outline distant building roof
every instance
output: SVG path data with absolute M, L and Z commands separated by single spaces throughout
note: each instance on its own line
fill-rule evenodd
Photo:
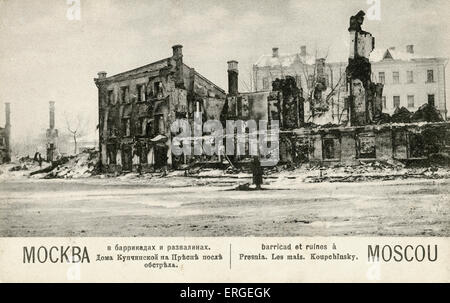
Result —
M 377 48 L 371 53 L 370 57 L 370 61 L 373 62 L 379 62 L 385 60 L 390 60 L 388 59 L 406 61 L 425 59 L 431 59 L 435 58 L 435 57 L 418 54 L 414 53 L 410 53 L 405 51 L 401 51 L 391 48 L 385 49 L 381 48 Z
M 304 64 L 312 65 L 315 64 L 315 57 L 309 54 L 302 56 L 298 53 L 292 54 L 279 54 L 278 56 L 268 55 L 264 55 L 259 58 L 255 64 L 256 67 L 269 67 L 273 68 L 281 66 L 285 68 L 290 66 L 296 62 L 300 62 Z M 448 60 L 445 58 L 439 58 L 420 54 L 405 52 L 407 51 L 401 51 L 391 48 L 377 48 L 373 50 L 370 56 L 370 62 L 380 62 L 384 60 L 397 60 L 406 61 L 426 59 L 441 59 Z M 337 64 L 340 62 L 328 62 L 328 64 Z
M 278 66 L 287 67 L 291 66 L 293 63 L 298 62 L 305 64 L 311 65 L 315 63 L 315 57 L 309 54 L 302 56 L 298 53 L 293 54 L 281 54 L 277 56 L 269 55 L 264 55 L 259 58 L 255 64 L 258 67 L 274 67 Z

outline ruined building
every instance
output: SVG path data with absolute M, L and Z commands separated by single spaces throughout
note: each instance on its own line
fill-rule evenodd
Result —
M 295 79 L 289 76 L 283 79 L 276 79 L 272 84 L 272 90 L 260 92 L 249 92 L 241 93 L 238 89 L 238 77 L 239 73 L 237 61 L 228 61 L 228 84 L 229 90 L 222 113 L 222 120 L 224 128 L 226 120 L 247 122 L 248 121 L 255 121 L 259 136 L 261 136 L 261 132 L 270 131 L 272 128 L 272 121 L 277 121 L 281 130 L 293 130 L 304 126 L 304 100 L 302 97 L 302 89 L 297 87 Z M 250 152 L 250 125 L 244 124 L 236 124 L 236 128 L 242 127 L 241 132 L 235 141 L 244 139 L 245 145 L 245 151 L 241 152 L 239 156 L 230 156 L 231 161 L 235 164 L 240 161 L 248 161 L 252 156 Z M 284 139 L 268 136 L 264 138 L 271 147 L 274 140 Z M 263 125 L 259 125 L 260 120 L 268 122 L 266 130 Z M 227 124 L 227 136 L 229 131 Z
M 427 103 L 419 108 L 414 114 L 407 111 L 402 111 L 404 119 L 396 119 L 400 113 L 387 120 L 383 112 L 385 99 L 383 95 L 384 87 L 383 83 L 374 83 L 370 54 L 374 49 L 374 37 L 361 29 L 365 13 L 361 12 L 351 18 L 349 30 L 351 43 L 350 55 L 347 67 L 339 66 L 337 74 L 333 72 L 333 66 L 327 66 L 324 59 L 316 59 L 308 55 L 303 47 L 300 56 L 288 57 L 280 57 L 276 48 L 271 58 L 264 57 L 259 60 L 261 66 L 254 68 L 256 87 L 263 85 L 264 89 L 270 92 L 268 82 L 272 83 L 271 97 L 279 88 L 280 79 L 274 78 L 262 78 L 262 84 L 259 75 L 267 73 L 273 77 L 277 75 L 285 81 L 295 81 L 299 87 L 307 87 L 305 95 L 309 108 L 305 110 L 305 123 L 298 128 L 289 129 L 289 125 L 282 123 L 280 138 L 280 162 L 298 164 L 308 162 L 323 165 L 334 165 L 338 164 L 353 165 L 362 162 L 379 160 L 426 161 L 436 155 L 448 154 L 450 143 L 450 124 L 445 122 L 441 115 L 432 104 Z M 338 125 L 330 123 L 323 125 L 311 124 L 306 122 L 316 122 L 316 119 L 308 119 L 317 111 L 326 111 L 329 103 L 325 96 L 341 95 L 344 102 L 335 102 L 346 114 Z M 312 70 L 294 70 L 296 66 L 309 66 Z M 332 77 L 341 74 L 337 82 Z M 279 72 L 271 74 L 274 70 Z
M 5 127 L 3 128 L 0 127 L 0 164 L 5 163 L 9 163 L 11 160 L 11 148 L 10 143 L 11 127 L 10 118 L 11 114 L 10 109 L 10 103 L 5 103 Z
M 46 132 L 46 159 L 50 162 L 56 160 L 57 153 L 58 147 L 58 131 L 55 127 L 55 102 L 51 101 L 49 103 L 49 127 Z
M 224 108 L 223 115 L 228 120 L 254 120 L 257 122 L 261 120 L 279 120 L 281 128 L 288 129 L 294 129 L 303 126 L 304 122 L 304 112 L 303 107 L 304 101 L 302 97 L 302 89 L 297 87 L 295 79 L 289 76 L 284 79 L 276 79 L 273 83 L 272 91 L 239 93 L 238 88 L 238 61 L 230 61 L 228 64 L 228 80 L 229 91 Z
M 290 77 L 295 80 L 297 86 L 302 92 L 301 98 L 304 98 L 303 109 L 304 123 L 308 123 L 325 124 L 331 122 L 337 124 L 346 122 L 348 118 L 344 99 L 346 95 L 345 70 L 347 63 L 328 63 L 325 58 L 317 58 L 307 52 L 307 46 L 302 46 L 300 52 L 295 54 L 283 54 L 279 52 L 278 48 L 273 48 L 272 55 L 262 55 L 253 68 L 253 88 L 257 91 L 270 91 L 272 88 L 272 83 L 277 79 L 283 79 Z
M 404 51 L 394 47 L 386 48 L 376 48 L 368 55 L 372 71 L 371 78 L 372 82 L 384 85 L 381 99 L 382 112 L 391 115 L 398 109 L 403 107 L 412 112 L 418 111 L 425 103 L 437 108 L 444 119 L 448 119 L 446 100 L 446 79 L 445 75 L 448 58 L 439 58 L 416 53 L 413 45 L 407 45 Z M 346 124 L 349 118 L 347 108 L 346 74 L 345 73 L 348 62 L 333 62 L 325 61 L 322 78 L 325 85 L 318 88 L 323 98 L 316 98 L 317 84 L 321 81 L 316 72 L 320 72 L 323 62 L 323 58 L 317 58 L 309 53 L 306 46 L 302 46 L 298 53 L 290 54 L 282 54 L 277 49 L 270 55 L 264 55 L 260 57 L 253 67 L 253 87 L 255 91 L 270 91 L 272 82 L 277 78 L 281 79 L 287 76 L 295 77 L 298 87 L 302 87 L 305 100 L 305 122 L 312 122 L 318 124 Z
M 269 92 L 257 93 L 239 93 L 238 88 L 238 76 L 239 74 L 237 61 L 228 61 L 228 84 L 229 90 L 223 110 L 222 115 L 223 120 L 239 120 L 246 121 L 252 119 L 256 121 L 263 120 L 268 120 L 267 99 L 270 93 Z
M 98 88 L 99 128 L 99 138 L 101 158 L 101 164 L 104 171 L 114 172 L 129 171 L 149 171 L 167 166 L 174 167 L 184 163 L 186 159 L 174 156 L 171 151 L 171 143 L 173 135 L 170 130 L 171 123 L 178 119 L 186 119 L 192 122 L 195 112 L 201 113 L 203 120 L 210 119 L 219 120 L 225 101 L 225 91 L 204 77 L 195 70 L 184 63 L 182 45 L 174 45 L 172 56 L 144 66 L 112 76 L 108 77 L 106 72 L 100 72 L 94 82 Z
M 99 95 L 98 101 L 99 115 L 99 137 L 102 169 L 108 172 L 149 171 L 165 167 L 179 167 L 184 164 L 199 162 L 219 163 L 223 161 L 221 152 L 213 156 L 199 155 L 188 155 L 174 156 L 172 152 L 172 139 L 181 133 L 172 133 L 171 126 L 176 119 L 187 120 L 192 127 L 196 112 L 202 117 L 202 122 L 209 120 L 220 120 L 224 127 L 227 120 L 256 121 L 266 121 L 277 120 L 280 126 L 279 145 L 280 163 L 300 164 L 308 162 L 323 165 L 353 165 L 361 162 L 392 159 L 404 161 L 429 160 L 433 155 L 449 153 L 450 124 L 443 121 L 441 112 L 429 103 L 412 114 L 407 111 L 401 111 L 402 117 L 386 115 L 385 94 L 387 83 L 374 77 L 372 57 L 374 50 L 374 37 L 361 29 L 365 14 L 361 12 L 351 18 L 349 27 L 351 46 L 348 63 L 330 64 L 323 58 L 316 58 L 307 54 L 306 47 L 302 47 L 301 53 L 294 56 L 281 56 L 275 47 L 271 57 L 262 57 L 254 68 L 255 87 L 263 91 L 245 93 L 239 92 L 238 81 L 239 74 L 238 61 L 228 61 L 228 94 L 184 63 L 181 45 L 173 46 L 172 56 L 139 68 L 108 77 L 106 72 L 100 72 L 95 80 Z M 199 136 L 195 134 L 176 142 L 183 145 L 212 139 L 204 129 Z M 321 117 L 326 117 L 330 112 L 332 118 L 326 123 L 317 123 Z M 245 160 L 246 156 L 231 157 L 230 162 Z M 249 148 L 247 134 L 245 149 Z M 247 133 L 245 124 L 242 130 Z

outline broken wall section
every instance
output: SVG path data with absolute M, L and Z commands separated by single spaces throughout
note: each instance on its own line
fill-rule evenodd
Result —
M 287 76 L 283 79 L 276 79 L 272 84 L 272 91 L 277 93 L 276 98 L 274 93 L 271 96 L 271 102 L 269 102 L 272 115 L 278 117 L 280 121 L 280 129 L 293 129 L 302 127 L 304 124 L 304 102 L 302 89 L 297 87 L 297 83 L 295 77 Z M 278 113 L 273 113 L 274 110 L 278 110 Z
M 297 166 L 303 164 L 330 166 L 341 165 L 357 165 L 362 162 L 387 161 L 397 160 L 407 164 L 412 164 L 416 163 L 424 165 L 438 164 L 450 166 L 450 123 L 440 122 L 442 123 L 415 123 L 400 125 L 371 125 L 356 127 L 339 127 L 325 128 L 321 127 L 295 130 L 293 132 L 280 134 L 280 154 L 281 164 L 290 163 Z
M 350 51 L 348 65 L 346 70 L 347 82 L 349 89 L 349 102 L 350 126 L 360 126 L 373 123 L 381 119 L 382 115 L 382 102 L 383 84 L 376 84 L 371 82 L 371 64 L 369 60 L 370 55 L 375 47 L 375 39 L 370 33 L 366 32 L 361 29 L 364 19 L 365 13 L 361 11 L 356 15 L 351 17 L 349 30 L 350 36 Z

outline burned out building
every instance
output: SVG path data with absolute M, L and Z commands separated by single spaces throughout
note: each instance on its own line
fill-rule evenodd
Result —
M 415 52 L 415 46 L 409 43 L 403 51 L 395 47 L 384 48 L 376 47 L 371 53 L 369 58 L 372 69 L 371 77 L 373 81 L 384 85 L 381 100 L 382 112 L 391 115 L 398 109 L 403 107 L 411 111 L 416 111 L 424 104 L 432 105 L 438 109 L 444 119 L 448 119 L 446 101 L 446 67 L 448 63 L 448 58 L 441 58 Z M 295 78 L 298 86 L 302 87 L 306 101 L 305 106 L 305 122 L 312 122 L 318 124 L 325 124 L 329 123 L 338 124 L 347 122 L 349 117 L 345 100 L 347 96 L 346 83 L 346 67 L 349 62 L 326 62 L 322 78 L 325 85 L 321 86 L 322 100 L 314 96 L 316 85 L 319 81 L 315 80 L 314 71 L 322 66 L 323 59 L 315 57 L 307 52 L 306 46 L 302 46 L 300 52 L 292 54 L 276 53 L 269 55 L 262 55 L 253 66 L 253 88 L 257 91 L 270 91 L 272 82 L 276 79 L 290 76 Z
M 203 122 L 210 120 L 220 120 L 224 128 L 227 121 L 267 121 L 270 130 L 272 121 L 277 121 L 280 127 L 279 148 L 280 164 L 316 163 L 322 165 L 353 165 L 365 161 L 385 160 L 394 159 L 404 161 L 427 160 L 432 155 L 448 152 L 450 132 L 450 124 L 445 122 L 437 109 L 428 103 L 413 113 L 404 113 L 407 117 L 390 116 L 384 112 L 384 83 L 374 78 L 370 57 L 375 47 L 375 40 L 371 34 L 362 30 L 364 15 L 362 11 L 350 19 L 350 52 L 347 66 L 328 66 L 324 59 L 310 57 L 302 47 L 302 56 L 293 58 L 314 69 L 312 78 L 305 72 L 305 78 L 284 74 L 270 81 L 270 89 L 264 80 L 264 90 L 253 92 L 239 92 L 239 76 L 238 61 L 228 61 L 228 94 L 183 62 L 182 45 L 173 46 L 172 56 L 145 66 L 109 77 L 105 72 L 100 72 L 95 80 L 99 93 L 99 137 L 102 169 L 108 172 L 150 171 L 165 167 L 174 167 L 195 162 L 222 163 L 224 153 L 219 151 L 214 155 L 187 155 L 175 156 L 172 152 L 172 139 L 180 134 L 171 132 L 171 125 L 178 119 L 186 120 L 193 126 L 195 113 L 200 113 Z M 341 104 L 337 102 L 339 123 L 317 124 L 310 118 L 314 111 L 324 112 L 329 109 L 321 107 L 329 102 L 328 96 L 336 96 L 346 101 Z M 212 140 L 211 134 L 203 131 L 199 134 L 185 137 L 178 144 L 194 144 L 198 141 Z M 231 157 L 231 162 L 248 159 L 249 139 L 245 124 L 242 130 L 246 137 L 246 156 Z M 276 47 L 269 62 L 281 60 Z M 303 81 L 307 82 L 307 92 L 304 91 Z
M 104 171 L 113 172 L 140 171 L 149 171 L 160 168 L 176 166 L 186 160 L 173 155 L 171 149 L 172 134 L 170 130 L 171 124 L 177 119 L 185 119 L 192 121 L 196 112 L 200 113 L 205 119 L 219 119 L 225 102 L 226 92 L 184 63 L 182 45 L 174 45 L 172 56 L 144 66 L 112 76 L 108 77 L 106 72 L 100 72 L 95 80 L 98 91 L 99 125 L 99 146 L 101 157 L 101 164 Z
M 245 151 L 241 150 L 239 155 L 229 155 L 235 165 L 241 161 L 245 162 L 255 155 L 251 153 L 250 138 L 258 140 L 259 144 L 266 144 L 272 148 L 278 145 L 279 141 L 284 138 L 277 136 L 272 136 L 273 122 L 277 121 L 279 129 L 284 130 L 293 130 L 304 126 L 304 100 L 302 97 L 302 89 L 297 87 L 294 77 L 287 77 L 283 79 L 276 79 L 272 84 L 272 90 L 268 91 L 254 92 L 239 92 L 238 87 L 238 79 L 239 73 L 238 66 L 238 62 L 233 60 L 228 62 L 228 84 L 229 90 L 223 110 L 222 115 L 222 122 L 225 128 L 225 121 L 239 121 L 243 124 L 235 124 L 236 129 L 233 130 L 233 134 L 228 133 L 230 130 L 227 123 L 227 136 L 235 136 L 235 144 L 242 139 L 245 143 Z M 251 129 L 250 121 L 256 122 L 257 134 Z M 262 133 L 265 133 L 264 138 L 260 137 Z M 263 121 L 263 125 L 258 123 Z
M 228 120 L 254 120 L 257 122 L 261 120 L 265 120 L 269 122 L 272 120 L 278 120 L 281 128 L 288 129 L 294 129 L 304 126 L 304 101 L 302 97 L 302 89 L 297 87 L 295 79 L 289 76 L 284 79 L 276 79 L 273 83 L 272 91 L 249 92 L 242 93 L 238 91 L 238 61 L 230 61 L 228 64 L 229 93 L 226 100 L 223 115 Z
M 289 77 L 295 80 L 297 86 L 302 92 L 301 97 L 305 99 L 303 103 L 304 121 L 301 122 L 309 123 L 324 124 L 331 122 L 336 123 L 344 122 L 348 120 L 348 114 L 345 108 L 345 103 L 344 99 L 346 95 L 345 72 L 346 62 L 334 63 L 326 62 L 326 59 L 318 57 L 309 53 L 306 46 L 301 46 L 300 53 L 289 54 L 281 53 L 277 47 L 273 48 L 271 55 L 262 55 L 253 66 L 253 88 L 257 91 L 268 91 L 272 90 L 272 83 L 278 79 L 284 80 Z
M 449 152 L 450 124 L 446 122 L 444 117 L 445 111 L 435 107 L 429 102 L 418 108 L 415 113 L 399 109 L 392 117 L 386 113 L 386 99 L 384 95 L 385 81 L 376 77 L 372 69 L 372 53 L 375 48 L 375 38 L 362 28 L 365 13 L 361 11 L 351 18 L 349 27 L 350 43 L 349 59 L 347 65 L 328 63 L 323 59 L 313 57 L 306 52 L 306 47 L 302 47 L 301 53 L 294 56 L 287 56 L 279 54 L 278 48 L 274 48 L 272 56 L 262 56 L 254 67 L 255 88 L 264 90 L 258 94 L 268 93 L 267 104 L 270 119 L 279 119 L 281 131 L 279 144 L 280 163 L 313 163 L 323 165 L 353 165 L 366 161 L 384 160 L 417 161 L 428 160 L 431 156 Z M 327 123 L 314 123 L 314 111 L 324 112 L 329 110 L 334 118 Z M 285 102 L 282 97 L 294 94 L 299 101 L 298 106 L 291 107 L 294 103 Z M 321 109 L 322 105 L 331 102 L 332 106 Z M 335 96 L 345 102 L 336 101 L 332 103 Z M 325 100 L 326 96 L 331 96 L 330 100 Z M 279 107 L 284 102 L 285 107 Z M 338 111 L 333 110 L 337 105 Z M 307 91 L 303 92 L 305 86 Z
M 445 122 L 437 109 L 433 106 L 426 104 L 413 114 L 406 111 L 402 117 L 390 116 L 382 113 L 384 83 L 373 83 L 372 70 L 369 58 L 375 46 L 375 41 L 371 34 L 361 29 L 365 13 L 361 11 L 350 19 L 350 52 L 345 81 L 347 95 L 346 100 L 348 111 L 348 121 L 340 125 L 312 125 L 307 128 L 301 128 L 282 135 L 280 141 L 280 153 L 281 161 L 298 163 L 307 162 L 318 163 L 322 165 L 334 165 L 338 164 L 353 165 L 365 161 L 383 160 L 420 161 L 429 160 L 432 156 L 440 154 L 448 154 L 450 143 L 450 123 Z
M 11 160 L 11 148 L 10 144 L 11 128 L 11 124 L 10 117 L 11 119 L 10 103 L 5 103 L 5 126 L 4 128 L 0 127 L 0 164 L 5 163 L 9 163 Z

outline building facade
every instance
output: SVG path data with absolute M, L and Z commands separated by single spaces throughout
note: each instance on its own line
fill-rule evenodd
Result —
M 11 132 L 10 113 L 11 115 L 10 108 L 10 103 L 5 103 L 5 126 L 4 128 L 0 127 L 0 164 L 5 163 L 9 163 L 11 160 L 11 153 L 10 138 Z
M 383 105 L 384 112 L 393 114 L 396 108 L 404 107 L 411 111 L 417 111 L 422 105 L 427 104 L 432 105 L 437 108 L 445 119 L 449 116 L 447 115 L 446 96 L 446 85 L 445 72 L 448 59 L 444 58 L 433 58 L 414 54 L 414 45 L 408 45 L 405 51 L 399 51 L 394 48 L 390 48 L 385 50 L 379 50 L 371 56 L 372 64 L 372 77 L 379 82 L 384 84 Z
M 116 172 L 159 169 L 166 167 L 175 167 L 185 162 L 183 158 L 173 156 L 171 148 L 172 137 L 177 134 L 171 133 L 171 125 L 177 119 L 193 120 L 195 112 L 201 113 L 204 119 L 219 119 L 225 102 L 225 91 L 188 66 L 183 61 L 182 45 L 175 45 L 172 56 L 139 68 L 108 77 L 106 72 L 99 72 L 94 84 L 98 87 L 99 129 L 99 146 L 101 157 L 101 164 L 104 171 Z
M 446 82 L 445 75 L 448 59 L 423 56 L 414 53 L 414 45 L 408 45 L 405 51 L 399 51 L 394 48 L 384 49 L 376 49 L 369 55 L 372 68 L 372 81 L 384 84 L 382 100 L 383 112 L 392 115 L 397 108 L 406 107 L 410 112 L 417 111 L 423 104 L 429 104 L 435 106 L 444 118 L 448 118 L 446 100 Z M 347 62 L 326 62 L 323 75 L 325 83 L 324 92 L 324 100 L 318 104 L 311 104 L 308 100 L 313 91 L 320 60 L 307 53 L 306 46 L 302 46 L 300 52 L 295 54 L 280 54 L 278 48 L 274 48 L 271 55 L 264 55 L 253 65 L 253 79 L 255 91 L 266 91 L 271 89 L 271 83 L 278 78 L 283 78 L 288 75 L 296 78 L 297 85 L 303 89 L 305 100 L 305 122 L 313 122 L 317 124 L 342 124 L 348 121 L 345 98 L 347 97 L 346 88 L 345 73 Z

